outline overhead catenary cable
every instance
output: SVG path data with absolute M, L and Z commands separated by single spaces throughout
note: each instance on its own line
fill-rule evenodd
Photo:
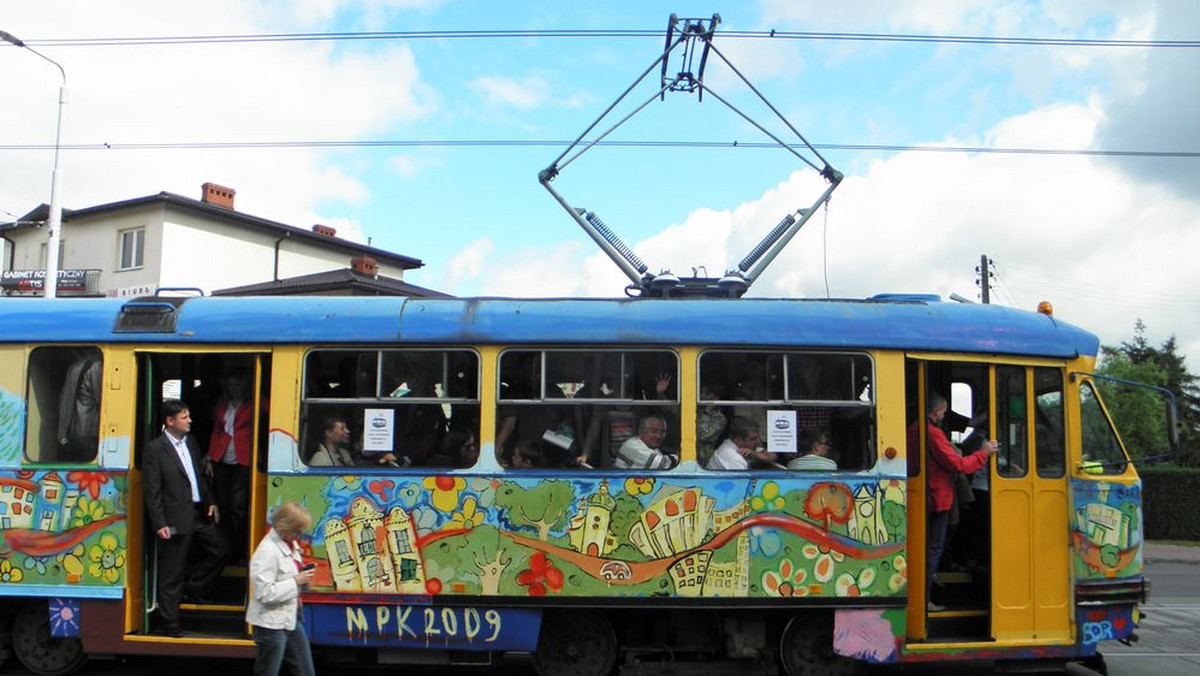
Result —
M 527 40 L 532 38 L 563 39 L 662 38 L 661 30 L 635 29 L 499 29 L 495 30 L 453 30 L 227 34 L 201 35 L 117 36 L 80 38 L 53 38 L 25 39 L 24 43 L 38 47 L 106 47 L 273 42 L 356 41 L 499 39 Z M 792 31 L 773 30 L 726 30 L 721 33 L 722 39 L 748 39 L 957 44 L 1012 46 L 1111 48 L 1199 48 L 1200 40 L 1157 40 L 1036 37 L 844 32 Z
M 1115 293 L 1133 299 L 1140 298 L 1153 301 L 1176 301 L 1200 304 L 1200 295 L 1161 291 L 1131 287 L 1122 282 L 1118 292 L 1108 291 L 1094 281 L 1079 280 L 1006 263 L 998 266 L 1023 277 L 1033 277 L 1051 281 L 1041 283 L 1046 285 L 1060 288 L 1075 293 L 1106 298 Z
M 132 150 L 305 148 L 363 148 L 378 147 L 409 148 L 434 147 L 566 147 L 572 143 L 567 140 L 508 139 L 411 139 L 407 140 L 308 140 L 156 142 L 103 142 L 64 144 L 60 148 L 71 151 Z M 1021 155 L 1163 158 L 1193 159 L 1200 158 L 1200 150 L 1100 149 L 1068 149 L 1020 147 L 957 146 L 905 144 L 812 143 L 810 147 L 821 150 L 873 152 L 913 152 Z M 779 149 L 776 143 L 729 141 L 612 140 L 598 142 L 593 145 L 621 148 L 741 149 Z M 0 144 L 0 151 L 43 151 L 54 147 L 47 144 Z M 805 146 L 790 143 L 789 147 L 799 149 Z

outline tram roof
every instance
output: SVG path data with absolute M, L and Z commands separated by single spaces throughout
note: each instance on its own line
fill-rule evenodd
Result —
M 858 300 L 735 299 L 423 299 L 392 297 L 190 297 L 178 305 L 173 332 L 115 331 L 122 309 L 163 303 L 164 299 L 0 299 L 0 342 L 234 344 L 312 343 L 317 344 L 401 343 L 406 344 L 566 344 L 685 345 L 903 349 L 1006 354 L 1063 358 L 1096 354 L 1100 343 L 1094 334 L 1046 315 L 1000 306 L 938 301 L 937 296 L 887 297 Z

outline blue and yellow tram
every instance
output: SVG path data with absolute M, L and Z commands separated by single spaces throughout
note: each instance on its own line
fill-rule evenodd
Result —
M 252 655 L 254 648 L 242 619 L 247 592 L 245 563 L 232 556 L 214 599 L 185 605 L 182 638 L 156 633 L 154 547 L 144 512 L 140 449 L 160 432 L 159 406 L 172 397 L 189 403 L 201 448 L 207 443 L 222 376 L 234 368 L 250 376 L 254 416 L 246 523 L 229 524 L 243 554 L 264 536 L 269 508 L 286 500 L 299 500 L 315 517 L 303 547 L 318 573 L 304 597 L 308 633 L 324 659 L 482 659 L 506 651 L 529 651 L 542 674 L 605 674 L 622 659 L 780 661 L 787 674 L 850 672 L 862 664 L 970 658 L 1005 660 L 1093 658 L 1101 641 L 1128 638 L 1148 585 L 1143 576 L 1140 483 L 1092 383 L 1098 338 L 1044 313 L 942 301 L 931 296 L 892 296 L 861 300 L 549 300 L 349 298 L 150 298 L 134 300 L 0 300 L 0 571 L 5 644 L 36 674 L 68 673 L 90 654 Z M 926 432 L 926 403 L 935 392 L 949 400 L 952 434 L 964 439 L 972 429 L 999 442 L 1000 452 L 977 477 L 953 540 L 960 566 L 939 571 L 932 598 L 926 598 Z M 708 469 L 734 422 L 756 429 L 769 456 L 742 470 Z M 350 429 L 349 466 L 315 462 L 331 420 Z M 651 420 L 661 464 L 617 461 L 646 431 Z M 834 450 L 817 468 L 794 462 L 814 428 Z M 69 421 L 95 430 L 81 443 L 65 432 Z

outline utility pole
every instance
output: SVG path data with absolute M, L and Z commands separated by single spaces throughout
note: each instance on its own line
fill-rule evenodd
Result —
M 983 304 L 990 304 L 990 300 L 991 280 L 996 276 L 990 267 L 995 263 L 984 253 L 980 258 L 980 264 L 974 269 L 977 274 L 976 283 L 981 289 L 981 300 Z

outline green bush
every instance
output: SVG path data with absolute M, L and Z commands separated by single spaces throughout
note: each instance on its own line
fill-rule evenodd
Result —
M 1200 468 L 1162 465 L 1138 467 L 1143 483 L 1142 491 L 1143 503 L 1144 537 L 1149 540 L 1187 540 L 1200 541 Z

